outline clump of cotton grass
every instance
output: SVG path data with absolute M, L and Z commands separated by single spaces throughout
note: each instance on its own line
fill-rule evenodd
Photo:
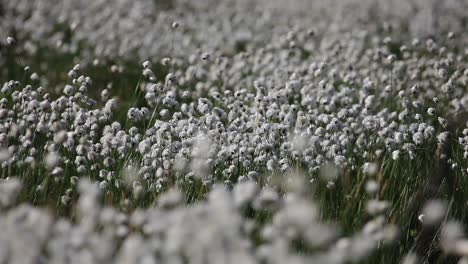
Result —
M 363 172 L 371 176 L 376 176 L 379 170 L 379 165 L 374 162 L 365 162 L 363 166 Z
M 450 254 L 462 257 L 468 257 L 468 240 L 463 236 L 465 236 L 464 232 L 463 227 L 459 222 L 455 221 L 449 221 L 444 223 L 442 228 L 441 235 L 441 246 L 444 251 L 448 254 Z
M 8 149 L 1 149 L 0 152 L 0 162 L 3 162 L 9 160 L 10 156 L 10 151 L 9 153 Z
M 15 201 L 19 192 L 21 188 L 21 184 L 20 180 L 15 177 L 16 178 L 9 178 L 0 180 L 0 207 L 4 208 L 7 207 L 14 205 L 16 201 Z
M 55 167 L 58 163 L 60 158 L 58 154 L 59 153 L 54 152 L 51 152 L 47 153 L 44 160 L 46 167 L 50 168 L 51 169 Z
M 7 52 L 34 55 L 39 47 L 53 47 L 54 51 L 71 55 L 79 51 L 80 63 L 62 72 L 67 82 L 57 86 L 42 65 L 53 67 L 52 63 L 42 60 L 40 68 L 33 65 L 17 80 L 5 79 L 1 87 L 0 114 L 0 146 L 1 178 L 20 179 L 29 189 L 19 198 L 36 204 L 53 203 L 59 212 L 76 216 L 76 221 L 58 220 L 48 241 L 45 256 L 59 263 L 68 258 L 81 262 L 186 262 L 201 263 L 234 261 L 249 263 L 305 262 L 336 263 L 363 259 L 385 241 L 394 240 L 395 227 L 386 224 L 386 213 L 398 219 L 403 209 L 391 207 L 396 193 L 402 199 L 397 205 L 403 208 L 426 177 L 419 174 L 431 169 L 430 159 L 436 146 L 455 142 L 454 153 L 444 154 L 454 173 L 466 175 L 466 136 L 450 130 L 450 112 L 466 110 L 467 102 L 464 89 L 468 79 L 461 46 L 467 41 L 463 36 L 408 40 L 410 33 L 392 37 L 390 28 L 402 26 L 408 3 L 379 1 L 385 7 L 375 10 L 374 5 L 349 0 L 331 4 L 295 2 L 287 7 L 277 1 L 262 1 L 254 8 L 246 2 L 219 1 L 176 2 L 173 10 L 155 9 L 154 1 L 87 2 L 55 5 L 53 1 L 38 5 L 23 0 L 5 4 L 2 18 L 10 32 L 18 32 L 18 39 L 31 38 L 8 47 Z M 424 29 L 457 31 L 462 4 L 451 1 L 436 5 L 411 1 L 416 11 L 408 29 L 412 33 L 426 35 Z M 127 59 L 140 72 L 132 92 L 136 102 L 117 96 L 120 77 L 133 72 L 119 61 Z M 443 211 L 436 201 L 419 213 L 423 228 L 441 223 Z M 348 217 L 359 218 L 343 209 L 343 204 L 362 207 L 366 218 L 372 218 L 359 230 Z M 85 74 L 91 61 L 111 72 L 98 77 L 95 83 Z M 449 19 L 441 23 L 427 23 L 439 12 Z M 16 213 L 15 198 L 7 198 L 4 207 Z M 343 238 L 337 227 L 341 224 L 355 233 Z M 368 20 L 368 13 L 386 20 L 373 23 L 355 23 Z M 304 9 L 321 11 L 315 16 L 303 15 Z M 282 21 L 291 26 L 286 34 L 280 26 Z M 371 200 L 362 200 L 361 190 L 366 191 Z M 51 14 L 58 18 L 59 26 L 48 18 Z M 103 21 L 99 14 L 116 14 Z M 326 223 L 330 214 L 338 223 Z M 50 31 L 66 27 L 67 33 Z M 15 197 L 15 188 L 8 188 L 11 197 Z M 228 22 L 213 17 L 231 17 Z M 318 202 L 308 196 L 314 191 Z M 314 23 L 314 30 L 303 27 Z M 361 8 L 348 8 L 355 4 Z
M 380 188 L 379 183 L 376 181 L 372 179 L 370 180 L 368 180 L 365 185 L 365 189 L 368 194 L 374 194 L 378 192 Z
M 421 222 L 425 225 L 429 226 L 439 224 L 443 219 L 446 213 L 446 204 L 444 201 L 438 200 L 432 200 L 424 206 L 422 213 L 418 217 Z
M 0 259 L 2 262 L 23 263 L 32 263 L 42 259 L 42 254 L 44 246 L 47 244 L 50 238 L 49 236 L 53 226 L 53 217 L 43 210 L 26 205 L 20 205 L 14 209 L 2 214 L 0 218 L 0 227 L 4 230 L 4 234 L 0 238 L 0 243 L 3 245 L 0 251 Z M 24 250 L 26 246 L 28 250 Z
M 193 145 L 191 156 L 192 156 L 192 160 L 190 165 L 192 170 L 196 175 L 200 177 L 204 175 L 209 175 L 209 167 L 208 160 L 210 157 L 211 145 L 211 141 L 208 135 L 200 134 L 194 138 L 195 141 Z
M 371 200 L 367 202 L 366 206 L 366 210 L 368 214 L 372 215 L 376 215 L 381 214 L 388 210 L 390 207 L 390 203 L 387 201 Z
M 183 195 L 180 191 L 175 189 L 171 189 L 160 196 L 158 200 L 158 205 L 163 208 L 172 208 L 177 206 L 181 204 L 183 201 L 184 196 Z
M 78 212 L 80 219 L 81 225 L 89 231 L 93 230 L 97 223 L 97 219 L 99 212 L 100 207 L 97 199 L 100 194 L 97 184 L 89 182 L 84 181 L 80 181 L 79 187 L 81 195 L 80 199 L 78 202 Z
M 6 38 L 6 42 L 8 46 L 9 45 L 11 46 L 15 44 L 16 42 L 16 41 L 13 37 L 9 36 Z

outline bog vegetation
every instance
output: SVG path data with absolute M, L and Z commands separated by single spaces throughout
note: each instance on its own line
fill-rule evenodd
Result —
M 468 34 L 468 0 L 423 1 L 413 0 L 222 0 L 116 0 L 4 0 L 0 4 L 0 263 L 195 263 L 468 263 L 468 240 L 463 231 L 468 225 Z

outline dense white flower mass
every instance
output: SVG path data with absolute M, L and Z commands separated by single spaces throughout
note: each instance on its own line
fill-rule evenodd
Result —
M 311 263 L 390 262 L 433 261 L 442 250 L 450 255 L 468 258 L 468 241 L 457 233 L 466 223 L 447 219 L 467 220 L 468 161 L 468 70 L 467 1 L 371 0 L 289 0 L 197 0 L 121 0 L 115 1 L 93 0 L 21 0 L 0 2 L 1 34 L 5 40 L 0 43 L 0 229 L 0 263 Z

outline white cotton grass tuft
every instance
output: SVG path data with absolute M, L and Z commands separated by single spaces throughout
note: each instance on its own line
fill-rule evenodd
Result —
M 390 207 L 390 203 L 387 201 L 371 200 L 367 202 L 366 206 L 366 210 L 368 214 L 372 215 L 376 215 L 381 214 L 388 210 Z
M 374 194 L 378 192 L 380 187 L 378 182 L 372 179 L 367 181 L 366 182 L 365 189 L 368 194 Z
M 259 190 L 257 184 L 251 181 L 247 181 L 238 184 L 234 187 L 233 191 L 234 203 L 239 207 L 247 205 L 247 204 L 252 202 Z
M 16 41 L 13 37 L 9 36 L 6 38 L 6 41 L 7 45 L 11 45 L 10 46 L 15 44 L 16 42 Z
M 441 236 L 441 245 L 444 252 L 448 254 L 452 254 L 458 256 L 468 256 L 468 239 L 465 238 L 464 229 L 462 224 L 456 221 L 449 221 L 444 223 L 442 227 Z
M 59 163 L 60 159 L 59 154 L 56 152 L 51 152 L 47 153 L 44 159 L 45 165 L 50 169 L 54 168 Z
M 430 225 L 428 226 L 434 225 L 440 223 L 444 217 L 446 213 L 446 202 L 441 200 L 430 200 L 424 207 L 422 211 L 422 214 L 419 216 L 419 220 L 425 225 Z
M 463 238 L 465 235 L 464 229 L 461 223 L 457 221 L 450 221 L 444 222 L 441 233 L 441 237 L 442 241 L 446 241 L 450 242 L 451 241 L 455 241 Z
M 377 163 L 373 162 L 365 162 L 363 166 L 363 172 L 369 175 L 369 176 L 373 176 L 377 175 L 377 174 L 379 170 L 379 165 Z
M 122 180 L 123 178 L 123 183 L 128 187 L 133 186 L 133 183 L 139 180 L 140 179 L 139 174 L 139 168 L 136 166 L 132 164 L 128 164 L 124 167 L 123 171 Z
M 89 230 L 89 231 L 93 230 L 97 223 L 97 219 L 99 212 L 100 207 L 97 201 L 100 195 L 98 184 L 94 184 L 86 180 L 82 180 L 79 184 L 80 198 L 78 201 L 77 208 L 78 218 L 81 224 L 85 230 Z
M 209 171 L 209 165 L 207 161 L 210 156 L 211 146 L 211 141 L 209 137 L 203 133 L 199 133 L 195 138 L 195 141 L 191 153 L 192 160 L 190 164 L 192 171 L 194 171 L 195 175 L 200 177 L 206 175 L 208 175 Z
M 175 189 L 171 189 L 160 196 L 158 200 L 158 205 L 163 208 L 172 208 L 182 203 L 183 201 L 184 196 L 183 195 L 179 190 Z
M 9 151 L 7 150 L 9 149 L 0 149 L 0 162 L 3 162 L 9 160 L 11 156 Z
M 5 207 L 12 206 L 16 199 L 17 195 L 18 195 L 21 188 L 21 182 L 16 178 L 12 178 L 10 179 L 6 179 L 0 180 L 0 207 Z

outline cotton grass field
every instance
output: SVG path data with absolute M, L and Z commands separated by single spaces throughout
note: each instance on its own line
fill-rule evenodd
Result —
M 468 179 L 468 0 L 196 0 L 1 0 L 0 11 L 0 263 L 139 263 L 144 264 L 299 263 L 468 263 Z

